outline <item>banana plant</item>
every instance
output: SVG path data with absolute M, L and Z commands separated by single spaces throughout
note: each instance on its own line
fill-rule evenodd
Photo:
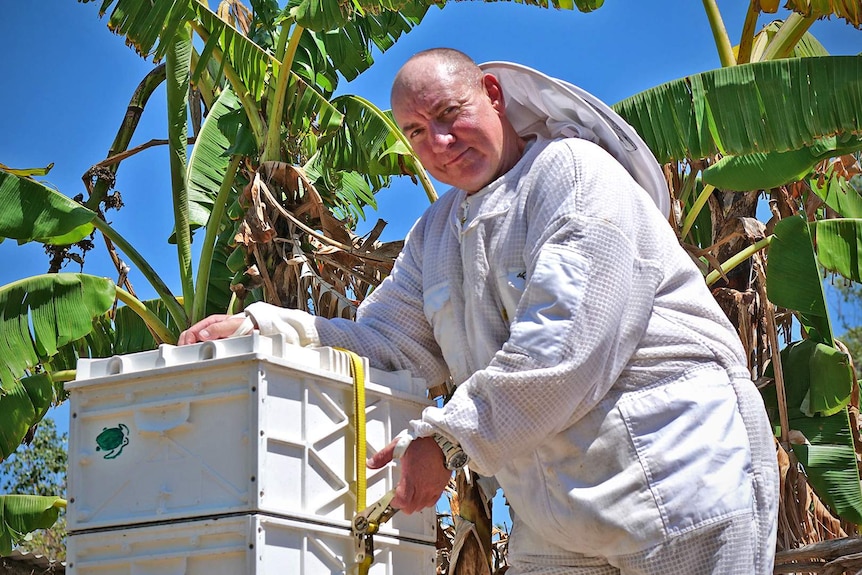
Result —
M 258 2 L 259 12 L 271 14 L 268 22 L 257 22 L 238 2 L 221 2 L 218 15 L 199 1 L 158 3 L 156 10 L 139 10 L 137 1 L 102 2 L 101 14 L 112 8 L 108 23 L 115 32 L 124 35 L 139 53 L 166 59 L 169 117 L 174 118 L 169 133 L 176 245 L 181 274 L 183 310 L 167 305 L 173 322 L 180 327 L 201 318 L 208 312 L 206 292 L 217 238 L 225 230 L 219 225 L 206 226 L 204 249 L 196 281 L 192 274 L 190 251 L 191 230 L 224 217 L 226 209 L 235 201 L 234 182 L 242 156 L 252 163 L 285 160 L 291 164 L 326 165 L 327 169 L 313 185 L 328 186 L 324 195 L 333 200 L 331 205 L 362 210 L 362 206 L 373 202 L 373 192 L 388 183 L 389 176 L 400 173 L 401 165 L 416 166 L 408 151 L 401 163 L 362 130 L 351 130 L 350 149 L 325 144 L 351 120 L 329 99 L 336 86 L 338 72 L 349 79 L 370 65 L 370 43 L 385 49 L 420 20 L 427 7 L 411 6 L 398 13 L 382 12 L 327 23 L 341 33 L 314 33 L 299 22 L 308 8 L 300 4 L 280 11 L 274 3 Z M 236 95 L 233 102 L 221 99 L 216 103 L 239 113 L 243 134 L 227 134 L 209 154 L 201 152 L 199 164 L 209 173 L 191 179 L 185 154 L 188 83 L 206 93 L 204 100 L 214 101 L 229 88 Z M 350 158 L 361 151 L 368 154 L 363 173 L 346 169 L 339 158 Z M 255 43 L 249 35 L 259 27 L 269 34 L 269 50 Z M 198 55 L 191 44 L 192 32 L 203 40 L 203 48 Z M 250 26 L 241 32 L 230 25 L 219 14 Z M 233 149 L 233 141 L 245 136 L 248 142 L 245 150 Z M 398 139 L 390 129 L 389 141 Z M 219 138 L 217 127 L 209 130 Z M 352 187 L 338 185 L 348 181 Z
M 851 425 L 850 410 L 858 407 L 858 389 L 848 356 L 832 332 L 822 282 L 824 270 L 858 282 L 862 229 L 862 181 L 859 177 L 860 135 L 862 56 L 831 56 L 807 30 L 818 18 L 837 17 L 858 28 L 862 17 L 862 2 L 788 2 L 789 16 L 754 31 L 761 14 L 777 12 L 778 1 L 751 1 L 738 45 L 732 46 L 715 1 L 703 0 L 723 68 L 681 78 L 627 98 L 613 107 L 634 126 L 666 168 L 674 207 L 671 218 L 682 244 L 700 265 L 714 294 L 741 334 L 753 375 L 769 383 L 762 389 L 781 444 L 803 467 L 809 484 L 831 512 L 850 524 L 862 524 L 862 493 L 857 466 L 858 431 Z M 780 540 L 792 545 L 816 541 L 812 534 L 787 533 L 782 522 Z M 761 195 L 770 197 L 766 223 L 758 220 Z M 799 324 L 803 339 L 791 342 L 792 318 Z M 784 496 L 790 499 L 804 496 L 790 488 Z M 778 330 L 785 334 L 784 348 L 779 343 Z

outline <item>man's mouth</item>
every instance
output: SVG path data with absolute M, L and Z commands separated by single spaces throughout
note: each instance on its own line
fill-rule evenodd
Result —
M 444 163 L 444 167 L 447 168 L 451 167 L 459 163 L 464 157 L 467 152 L 469 152 L 470 148 L 466 148 L 453 158 L 449 160 Z

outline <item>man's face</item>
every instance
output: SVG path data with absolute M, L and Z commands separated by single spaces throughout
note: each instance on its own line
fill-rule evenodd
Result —
M 504 131 L 501 119 L 504 109 L 502 95 L 496 79 L 491 76 L 484 76 L 483 85 L 470 85 L 452 75 L 443 64 L 426 62 L 415 64 L 402 71 L 404 82 L 399 83 L 393 91 L 392 108 L 396 121 L 425 167 L 434 178 L 441 182 L 461 188 L 470 193 L 480 190 L 512 166 L 504 164 Z

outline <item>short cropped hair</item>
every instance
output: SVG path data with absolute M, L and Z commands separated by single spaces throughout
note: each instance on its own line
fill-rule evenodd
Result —
M 482 87 L 483 72 L 473 60 L 463 52 L 450 48 L 440 47 L 423 50 L 413 55 L 400 69 L 393 82 L 393 93 L 396 86 L 403 82 L 402 71 L 410 64 L 425 59 L 441 62 L 447 67 L 451 75 L 462 79 L 465 85 L 478 89 Z

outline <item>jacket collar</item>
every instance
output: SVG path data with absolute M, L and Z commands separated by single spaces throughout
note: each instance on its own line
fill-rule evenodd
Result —
M 577 137 L 596 143 L 612 155 L 647 192 L 667 219 L 670 211 L 670 196 L 663 172 L 655 157 L 637 132 L 606 104 L 584 90 L 565 81 L 553 78 L 526 66 L 508 62 L 488 62 L 480 65 L 483 71 L 497 77 L 503 87 L 507 116 L 520 136 L 527 137 L 534 135 L 546 138 Z

